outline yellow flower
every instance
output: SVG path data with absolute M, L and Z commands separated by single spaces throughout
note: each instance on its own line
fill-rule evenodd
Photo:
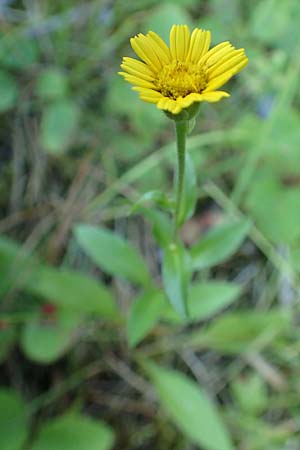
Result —
M 147 102 L 156 104 L 157 108 L 176 115 L 193 104 L 204 101 L 216 102 L 225 97 L 230 97 L 227 92 L 217 90 L 223 85 L 234 75 L 243 69 L 247 65 L 248 60 L 243 49 L 236 49 L 227 41 L 219 44 L 209 50 L 211 38 L 210 32 L 196 28 L 191 34 L 187 25 L 174 25 L 170 32 L 170 49 L 166 44 L 157 34 L 151 31 L 147 35 L 139 34 L 131 39 L 131 47 L 142 61 L 128 57 L 124 57 L 121 66 L 124 72 L 119 72 L 127 81 L 134 85 L 133 90 L 138 91 L 141 99 Z

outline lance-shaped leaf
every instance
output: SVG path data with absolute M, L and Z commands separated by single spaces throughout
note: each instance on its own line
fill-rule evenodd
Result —
M 101 269 L 110 274 L 121 277 L 127 280 L 144 285 L 148 285 L 150 281 L 150 277 L 147 266 L 142 258 L 135 248 L 130 243 L 113 232 L 109 230 L 94 226 L 82 224 L 75 227 L 75 235 L 79 244 L 87 254 Z
M 143 365 L 157 390 L 161 404 L 178 427 L 186 436 L 206 450 L 233 450 L 233 446 L 229 434 L 222 421 L 216 405 L 203 391 L 197 383 L 181 373 L 177 371 L 165 369 L 147 361 Z

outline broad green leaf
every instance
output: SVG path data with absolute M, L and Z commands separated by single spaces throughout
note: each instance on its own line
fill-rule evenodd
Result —
M 15 391 L 8 389 L 0 389 L 0 422 L 1 450 L 22 450 L 25 441 L 27 437 L 27 431 L 28 429 L 25 404 Z
M 75 227 L 75 235 L 79 244 L 91 259 L 102 269 L 108 273 L 117 276 L 122 277 L 127 280 L 145 285 L 149 285 L 150 277 L 146 264 L 138 252 L 130 243 L 113 232 L 109 230 L 94 226 L 82 224 Z
M 41 129 L 41 139 L 43 147 L 48 153 L 59 154 L 67 150 L 73 139 L 75 134 L 76 134 L 79 121 L 79 108 L 72 100 L 59 100 L 49 105 L 44 109 L 42 118 Z
M 206 282 L 199 282 L 191 285 L 188 297 L 188 307 L 189 315 L 186 321 L 190 322 L 191 321 L 205 320 L 211 317 L 235 301 L 240 293 L 240 286 L 236 284 L 227 282 L 220 282 L 208 281 Z M 163 314 L 163 318 L 172 322 L 185 322 L 174 312 L 169 309 Z
M 234 354 L 249 351 L 255 348 L 260 348 L 264 347 L 274 340 L 281 333 L 288 328 L 290 321 L 289 314 L 275 309 L 268 311 L 243 311 L 230 313 L 214 320 L 212 324 L 202 331 L 196 331 L 191 334 L 188 340 L 190 345 L 202 348 L 212 348 L 225 353 Z
M 27 321 L 24 325 L 21 336 L 21 346 L 27 357 L 41 364 L 48 364 L 53 362 L 62 356 L 74 342 L 75 334 L 80 321 L 78 314 L 75 314 L 68 311 L 57 311 L 49 317 L 41 315 Z
M 241 220 L 222 224 L 209 231 L 199 242 L 195 244 L 191 250 L 191 254 L 193 267 L 197 270 L 213 266 L 222 262 L 234 253 L 238 248 L 247 235 L 250 229 L 250 224 L 249 220 Z
M 182 198 L 180 211 L 179 218 L 179 223 L 182 224 L 186 222 L 193 214 L 195 209 L 197 198 L 197 193 L 196 176 L 193 162 L 189 154 L 186 152 L 184 181 Z
M 128 340 L 130 347 L 134 347 L 136 345 L 142 340 L 158 321 L 166 303 L 164 295 L 161 291 L 149 291 L 151 292 L 146 292 L 135 299 L 132 304 L 129 313 L 127 328 Z
M 233 446 L 229 435 L 220 417 L 217 407 L 207 396 L 196 382 L 179 372 L 159 367 L 153 363 L 147 362 L 143 364 L 158 392 L 161 404 L 178 427 L 188 438 L 206 450 L 233 450 Z
M 114 441 L 114 434 L 111 428 L 100 420 L 96 420 L 82 415 L 71 413 L 44 423 L 39 430 L 37 437 L 30 450 L 107 450 L 111 449 Z
M 49 67 L 41 72 L 37 80 L 37 84 L 36 88 L 38 96 L 46 100 L 51 99 L 55 99 L 64 97 L 67 93 L 68 87 L 68 83 L 67 76 L 59 68 L 55 67 Z
M 168 298 L 170 302 L 179 315 L 183 317 L 188 317 L 187 303 L 188 293 L 188 288 L 190 276 L 190 259 L 184 247 L 179 244 L 171 243 L 165 249 L 164 247 L 162 269 L 163 285 Z
M 13 76 L 7 72 L 0 70 L 0 112 L 4 112 L 8 110 L 13 107 L 16 103 L 19 92 L 18 86 Z
M 108 289 L 103 285 L 89 277 L 79 272 L 70 270 L 53 268 L 44 266 L 37 270 L 36 277 L 27 284 L 26 289 L 62 307 L 69 308 L 74 311 L 80 311 L 88 313 L 96 313 L 106 317 L 111 317 L 116 316 L 117 312 L 113 297 Z

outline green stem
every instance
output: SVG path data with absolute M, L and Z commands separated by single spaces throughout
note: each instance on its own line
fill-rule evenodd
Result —
M 187 120 L 182 121 L 176 121 L 175 123 L 177 143 L 177 173 L 175 177 L 176 200 L 174 216 L 174 222 L 173 241 L 175 242 L 177 238 L 180 221 L 180 215 L 183 187 L 184 180 L 185 164 L 186 143 L 187 127 Z

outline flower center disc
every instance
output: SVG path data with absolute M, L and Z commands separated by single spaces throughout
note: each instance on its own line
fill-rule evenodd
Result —
M 195 64 L 179 62 L 180 61 L 174 61 L 170 64 L 164 66 L 159 74 L 156 83 L 158 89 L 162 95 L 175 99 L 179 97 L 184 97 L 191 93 L 199 93 L 207 86 L 207 78 L 205 72 L 202 68 Z

